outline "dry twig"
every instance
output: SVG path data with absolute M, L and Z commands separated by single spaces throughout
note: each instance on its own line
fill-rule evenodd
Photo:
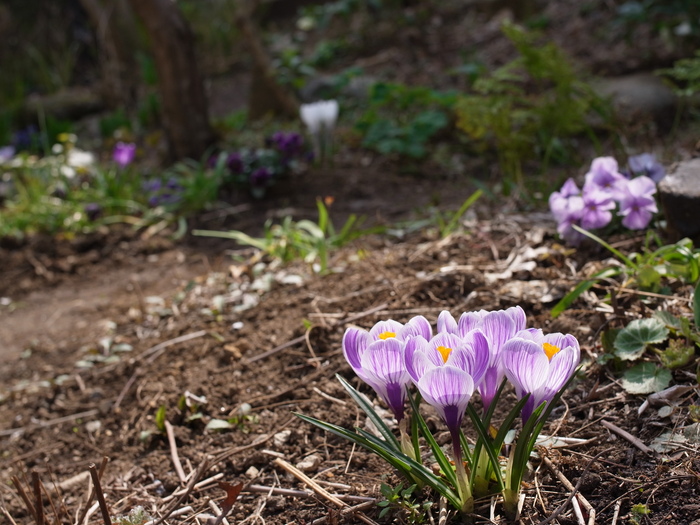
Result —
M 179 478 L 182 483 L 186 483 L 187 477 L 181 464 L 177 450 L 177 447 L 174 434 L 173 426 L 166 420 L 164 423 L 169 444 L 171 456 L 172 461 L 176 472 Z
M 633 445 L 643 452 L 648 453 L 654 453 L 653 449 L 647 446 L 640 440 L 626 431 L 615 425 L 605 420 L 601 420 L 600 423 L 607 428 L 621 437 L 627 440 Z

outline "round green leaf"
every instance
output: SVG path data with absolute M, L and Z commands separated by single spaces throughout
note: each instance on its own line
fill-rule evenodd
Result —
M 635 320 L 631 322 L 623 329 L 619 333 L 615 340 L 615 355 L 622 360 L 635 360 L 642 356 L 648 344 L 660 343 L 667 339 L 669 335 L 669 331 L 666 327 L 664 322 L 656 318 L 649 318 L 647 319 Z
M 653 363 L 649 362 L 643 362 L 636 365 L 625 372 L 621 381 L 621 385 L 628 393 L 635 394 L 647 394 L 660 391 L 666 388 L 670 383 L 672 376 L 670 370 L 657 366 Z

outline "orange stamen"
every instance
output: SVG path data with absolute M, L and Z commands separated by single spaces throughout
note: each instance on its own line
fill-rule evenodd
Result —
M 383 340 L 397 336 L 396 335 L 396 333 L 387 331 L 387 332 L 380 333 L 378 337 Z
M 437 351 L 441 354 L 444 364 L 447 361 L 452 350 L 451 348 L 442 346 L 437 346 Z
M 545 342 L 544 344 L 543 342 L 543 349 L 549 360 L 551 360 L 554 355 L 558 353 L 561 349 L 554 345 Z

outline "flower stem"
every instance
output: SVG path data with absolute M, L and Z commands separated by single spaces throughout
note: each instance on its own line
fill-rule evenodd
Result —
M 451 431 L 454 458 L 456 470 L 457 485 L 459 495 L 462 503 L 460 511 L 464 513 L 473 513 L 474 500 L 471 491 L 470 480 L 464 466 L 460 441 L 459 430 Z

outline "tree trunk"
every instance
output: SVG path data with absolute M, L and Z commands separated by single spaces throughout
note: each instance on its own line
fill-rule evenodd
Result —
M 123 107 L 129 110 L 135 109 L 138 100 L 139 78 L 139 68 L 136 58 L 136 53 L 141 47 L 137 34 L 136 22 L 126 0 L 81 0 L 81 4 L 88 14 L 96 33 L 99 49 L 99 59 L 102 80 L 101 93 L 107 106 L 112 108 Z
M 171 160 L 190 158 L 199 160 L 209 146 L 214 142 L 215 136 L 208 119 L 208 107 L 202 78 L 198 70 L 194 44 L 194 37 L 186 21 L 172 0 L 129 0 L 133 10 L 141 20 L 149 37 L 158 77 L 158 85 L 164 131 L 166 135 Z
M 299 103 L 292 92 L 277 82 L 271 59 L 265 47 L 259 30 L 253 19 L 253 13 L 255 6 L 255 2 L 240 1 L 237 10 L 237 22 L 251 55 L 253 62 L 253 74 L 248 104 L 248 116 L 252 119 L 257 119 L 272 113 L 282 114 L 294 118 L 298 117 Z

